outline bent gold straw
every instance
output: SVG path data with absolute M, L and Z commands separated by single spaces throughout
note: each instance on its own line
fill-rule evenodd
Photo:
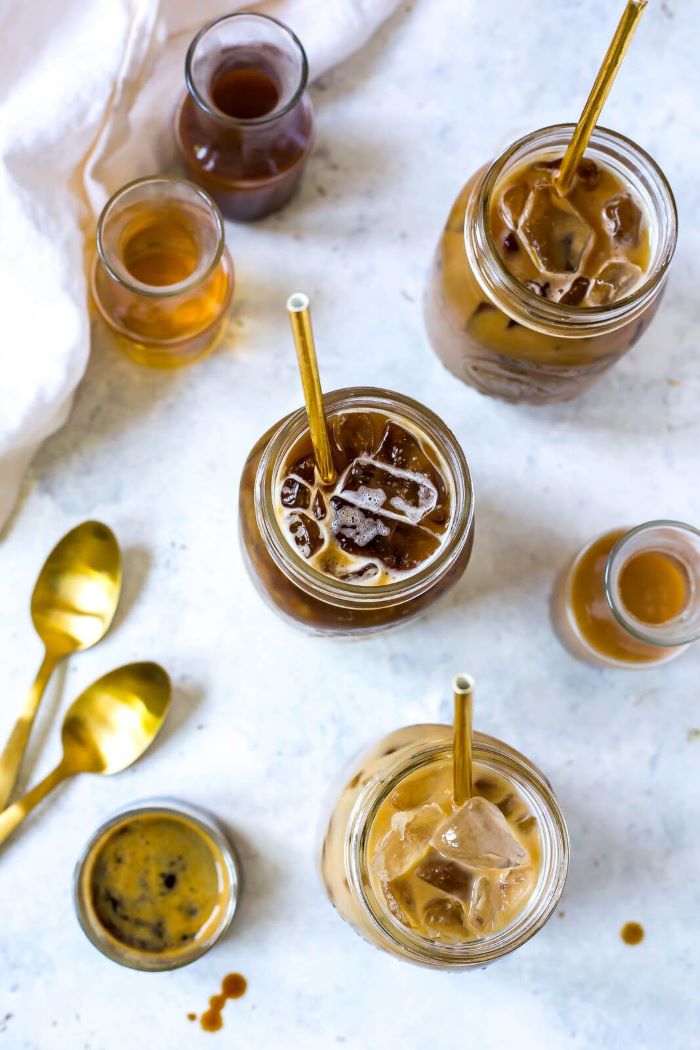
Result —
M 454 716 L 453 772 L 453 796 L 456 805 L 462 805 L 472 797 L 472 731 L 474 679 L 466 674 L 457 674 L 453 680 Z
M 294 293 L 287 299 L 287 309 L 289 313 L 301 377 L 310 430 L 311 440 L 317 466 L 324 484 L 332 484 L 336 478 L 336 472 L 333 463 L 323 403 L 323 398 L 312 330 L 308 297 L 302 293 Z
M 584 153 L 609 93 L 626 53 L 639 20 L 649 0 L 629 0 L 619 22 L 565 154 L 558 174 L 554 180 L 554 188 L 559 196 L 565 196 L 570 189 L 576 171 Z

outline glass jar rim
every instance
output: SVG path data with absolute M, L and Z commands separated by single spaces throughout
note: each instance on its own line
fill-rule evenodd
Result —
M 97 222 L 96 237 L 97 255 L 102 266 L 109 277 L 118 284 L 136 295 L 157 299 L 169 298 L 181 295 L 203 283 L 213 272 L 221 259 L 225 245 L 225 232 L 222 214 L 211 196 L 203 189 L 190 180 L 174 176 L 152 175 L 134 179 L 120 187 L 108 200 L 104 206 Z M 135 278 L 122 266 L 115 266 L 105 245 L 105 229 L 112 212 L 127 194 L 141 187 L 160 185 L 164 187 L 182 186 L 201 200 L 211 217 L 215 227 L 216 241 L 215 247 L 205 266 L 200 263 L 191 274 L 181 281 L 171 285 L 150 285 Z
M 306 88 L 309 75 L 309 64 L 305 49 L 300 39 L 289 26 L 276 17 L 259 12 L 240 11 L 221 16 L 202 27 L 193 38 L 187 50 L 185 61 L 185 79 L 187 89 L 196 105 L 211 118 L 230 127 L 254 127 L 261 126 L 274 122 L 292 110 L 300 100 Z M 212 29 L 224 22 L 230 23 L 239 19 L 272 23 L 286 34 L 297 50 L 299 55 L 301 64 L 299 82 L 294 92 L 283 106 L 277 107 L 263 116 L 251 118 L 237 118 L 209 105 L 197 86 L 192 70 L 192 66 L 197 48 Z
M 426 592 L 434 583 L 458 558 L 469 538 L 474 521 L 474 492 L 468 464 L 457 438 L 436 414 L 416 400 L 393 391 L 370 387 L 348 387 L 324 393 L 324 403 L 329 414 L 347 407 L 377 406 L 388 413 L 403 416 L 415 426 L 425 431 L 450 470 L 455 505 L 449 530 L 441 547 L 425 567 L 402 579 L 377 587 L 355 584 L 327 576 L 296 555 L 283 533 L 275 512 L 274 483 L 285 456 L 293 445 L 308 429 L 306 409 L 302 407 L 284 418 L 277 426 L 261 455 L 255 477 L 255 510 L 257 526 L 271 558 L 281 572 L 303 590 L 320 601 L 350 609 L 382 608 L 407 602 Z
M 510 272 L 499 253 L 490 230 L 489 212 L 492 193 L 509 163 L 537 153 L 545 154 L 565 149 L 575 126 L 572 122 L 540 128 L 519 138 L 484 169 L 474 194 L 474 215 L 467 206 L 464 229 L 465 248 L 476 277 L 485 293 L 509 316 L 528 327 L 570 338 L 613 331 L 638 316 L 657 295 L 662 285 L 675 250 L 678 221 L 676 202 L 667 178 L 655 160 L 639 145 L 623 134 L 601 126 L 595 126 L 587 151 L 596 152 L 604 159 L 636 163 L 650 179 L 654 192 L 664 207 L 658 211 L 665 217 L 667 227 L 660 236 L 657 257 L 644 283 L 619 300 L 599 306 L 573 306 L 547 300 L 531 291 Z
M 202 957 L 220 940 L 230 926 L 238 906 L 241 884 L 240 865 L 234 848 L 218 819 L 206 809 L 170 796 L 148 798 L 125 804 L 114 812 L 91 834 L 80 853 L 73 872 L 73 906 L 81 929 L 93 946 L 109 959 L 128 968 L 146 972 L 163 972 L 181 968 Z M 152 965 L 139 965 L 138 952 L 124 945 L 123 954 L 116 939 L 114 949 L 109 942 L 100 939 L 88 918 L 88 911 L 83 900 L 83 875 L 97 845 L 111 830 L 131 818 L 143 815 L 161 813 L 181 818 L 195 825 L 201 833 L 211 839 L 219 851 L 226 869 L 229 891 L 225 909 L 215 930 L 203 943 L 190 945 L 189 951 L 183 950 L 180 957 L 159 960 L 157 953 L 144 951 L 140 954 L 148 958 Z
M 368 921 L 380 940 L 390 944 L 399 953 L 425 965 L 450 968 L 482 966 L 509 953 L 526 942 L 545 925 L 559 902 L 567 876 L 569 856 L 569 836 L 562 810 L 546 778 L 534 764 L 518 751 L 494 737 L 478 732 L 473 735 L 473 757 L 475 762 L 488 766 L 516 785 L 539 809 L 542 864 L 537 886 L 526 906 L 505 929 L 484 938 L 453 945 L 429 940 L 401 926 L 382 906 L 372 888 L 367 863 L 367 852 L 370 829 L 381 804 L 398 783 L 412 772 L 432 762 L 448 759 L 452 756 L 452 742 L 448 735 L 451 727 L 445 725 L 446 741 L 424 742 L 399 752 L 395 761 L 389 768 L 372 776 L 357 798 L 350 814 L 345 842 L 345 875 Z
M 637 537 L 653 530 L 663 528 L 675 529 L 694 535 L 700 542 L 700 530 L 690 524 L 674 519 L 655 519 L 641 524 L 627 531 L 616 541 L 607 558 L 603 578 L 603 584 L 606 601 L 611 611 L 622 628 L 638 640 L 646 644 L 662 648 L 675 649 L 687 646 L 700 638 L 700 623 L 691 634 L 679 636 L 672 633 L 673 621 L 653 626 L 640 621 L 624 608 L 617 584 L 619 579 L 619 575 L 627 561 L 626 549 L 629 543 Z

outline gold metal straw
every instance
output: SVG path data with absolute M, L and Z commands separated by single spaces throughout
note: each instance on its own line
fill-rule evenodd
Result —
M 649 0 L 628 0 L 626 6 L 592 88 L 563 159 L 559 172 L 554 181 L 555 191 L 561 196 L 565 196 L 571 187 L 575 172 L 589 142 L 591 134 L 597 122 L 614 80 L 618 72 L 630 43 L 638 22 Z
M 472 797 L 472 726 L 474 679 L 466 674 L 457 674 L 453 680 L 454 716 L 453 792 L 454 800 L 457 805 L 462 805 Z
M 287 306 L 294 338 L 309 423 L 311 438 L 315 459 L 322 479 L 325 484 L 331 484 L 336 478 L 336 472 L 333 464 L 324 407 L 311 321 L 308 297 L 302 293 L 294 293 L 287 299 Z

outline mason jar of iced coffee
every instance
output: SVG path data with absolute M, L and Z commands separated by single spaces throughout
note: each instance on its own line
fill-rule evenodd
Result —
M 512 402 L 546 403 L 571 398 L 587 388 L 641 337 L 657 309 L 676 242 L 677 218 L 674 198 L 664 174 L 646 152 L 621 134 L 596 127 L 567 197 L 559 198 L 553 182 L 574 128 L 567 123 L 539 130 L 522 138 L 469 179 L 453 205 L 435 255 L 425 299 L 426 328 L 434 351 L 452 373 L 481 392 Z
M 645 523 L 631 529 L 620 528 L 608 531 L 585 545 L 558 579 L 553 592 L 552 609 L 554 626 L 561 640 L 574 655 L 598 666 L 639 669 L 664 663 L 676 657 L 700 636 L 700 530 L 679 521 L 659 520 Z
M 385 737 L 353 763 L 327 822 L 320 867 L 328 896 L 340 915 L 366 940 L 399 958 L 437 968 L 456 969 L 483 966 L 522 945 L 544 926 L 561 896 L 567 874 L 569 847 L 565 821 L 547 779 L 529 760 L 499 740 L 476 732 L 473 736 L 473 794 L 460 808 L 453 801 L 453 728 L 434 724 L 406 727 Z
M 275 610 L 291 622 L 321 634 L 360 634 L 392 627 L 422 612 L 458 581 L 468 564 L 473 542 L 474 501 L 469 468 L 456 438 L 432 411 L 402 394 L 371 388 L 349 388 L 326 394 L 324 401 L 336 478 L 330 486 L 323 483 L 314 459 L 306 410 L 295 412 L 270 429 L 255 445 L 245 464 L 240 485 L 240 533 L 245 562 L 260 593 Z

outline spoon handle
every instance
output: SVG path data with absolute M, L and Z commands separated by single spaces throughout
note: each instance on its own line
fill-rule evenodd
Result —
M 0 810 L 5 808 L 13 792 L 20 770 L 35 717 L 49 678 L 57 663 L 57 657 L 47 650 L 27 698 L 0 758 Z
M 0 813 L 0 846 L 4 843 L 14 832 L 19 825 L 40 802 L 57 786 L 72 773 L 62 762 L 27 794 Z

